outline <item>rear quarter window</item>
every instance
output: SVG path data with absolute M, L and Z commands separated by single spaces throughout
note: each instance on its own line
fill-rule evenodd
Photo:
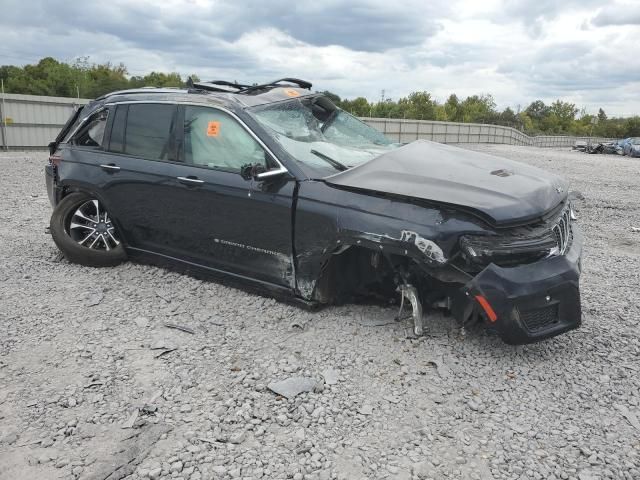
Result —
M 85 147 L 102 148 L 103 146 L 104 137 L 108 116 L 108 110 L 105 109 L 93 114 L 83 125 L 73 137 L 71 142 L 76 145 Z

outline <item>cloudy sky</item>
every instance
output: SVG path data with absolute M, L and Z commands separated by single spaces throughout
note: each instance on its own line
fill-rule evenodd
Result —
M 562 97 L 593 113 L 602 105 L 609 114 L 627 116 L 640 111 L 640 0 L 385 0 L 322 0 L 294 2 L 279 0 L 115 0 L 95 2 L 88 0 L 0 0 L 0 64 L 29 64 L 46 55 L 68 62 L 79 56 L 89 56 L 92 62 L 124 62 L 131 74 L 142 75 L 153 70 L 196 73 L 203 79 L 228 79 L 251 83 L 289 76 L 309 79 L 318 90 L 331 90 L 344 97 L 364 96 L 371 100 L 379 99 L 383 88 L 387 97 L 397 98 L 416 90 L 427 90 L 442 102 L 452 91 L 461 96 L 484 93 L 492 93 L 500 108 L 525 106 L 535 99 L 550 101 Z

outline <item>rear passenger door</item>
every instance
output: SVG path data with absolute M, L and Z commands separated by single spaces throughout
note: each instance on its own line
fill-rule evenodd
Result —
M 179 174 L 175 133 L 178 122 L 179 109 L 175 104 L 163 103 L 132 103 L 113 106 L 112 120 L 106 155 L 100 165 L 108 179 L 103 188 L 103 194 L 111 215 L 115 219 L 128 246 L 154 252 L 160 250 L 159 246 L 168 245 L 170 240 L 166 236 L 167 213 L 171 210 L 171 193 L 176 187 L 175 177 Z

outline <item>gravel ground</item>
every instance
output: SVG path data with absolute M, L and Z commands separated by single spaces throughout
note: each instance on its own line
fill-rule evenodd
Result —
M 416 341 L 406 337 L 410 327 L 392 322 L 395 310 L 359 305 L 332 307 L 313 313 L 215 283 L 201 281 L 153 267 L 128 263 L 113 269 L 90 269 L 62 261 L 50 237 L 42 233 L 51 213 L 43 182 L 44 153 L 0 153 L 0 256 L 0 478 L 5 479 L 212 479 L 242 478 L 345 479 L 375 478 L 404 479 L 640 479 L 639 242 L 640 160 L 625 157 L 593 156 L 565 151 L 495 145 L 470 147 L 552 170 L 566 176 L 583 196 L 576 206 L 586 240 L 582 286 L 584 325 L 578 330 L 537 345 L 511 347 L 475 328 L 463 337 L 447 318 L 430 315 L 426 336 Z M 315 387 L 290 399 L 274 394 L 267 385 L 293 376 L 314 379 Z M 165 327 L 165 322 L 189 327 L 191 333 Z

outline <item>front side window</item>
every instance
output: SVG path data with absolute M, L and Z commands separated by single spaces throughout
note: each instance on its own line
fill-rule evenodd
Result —
M 108 110 L 103 110 L 92 115 L 86 123 L 80 129 L 73 138 L 73 143 L 80 146 L 88 147 L 103 148 L 104 134 L 108 116 Z
M 174 143 L 174 131 L 177 118 L 177 106 L 168 104 L 129 104 L 126 119 L 126 127 L 124 133 L 124 153 L 130 155 L 153 160 L 163 160 L 168 161 L 175 160 Z
M 326 96 L 315 96 L 255 107 L 249 110 L 252 115 L 265 129 L 293 158 L 322 175 L 328 175 L 368 161 L 398 146 L 394 144 L 382 134 L 334 105 Z
M 184 161 L 193 165 L 241 173 L 242 168 L 248 165 L 261 165 L 268 168 L 264 150 L 252 136 L 230 115 L 214 108 L 195 106 L 185 106 L 184 125 Z

